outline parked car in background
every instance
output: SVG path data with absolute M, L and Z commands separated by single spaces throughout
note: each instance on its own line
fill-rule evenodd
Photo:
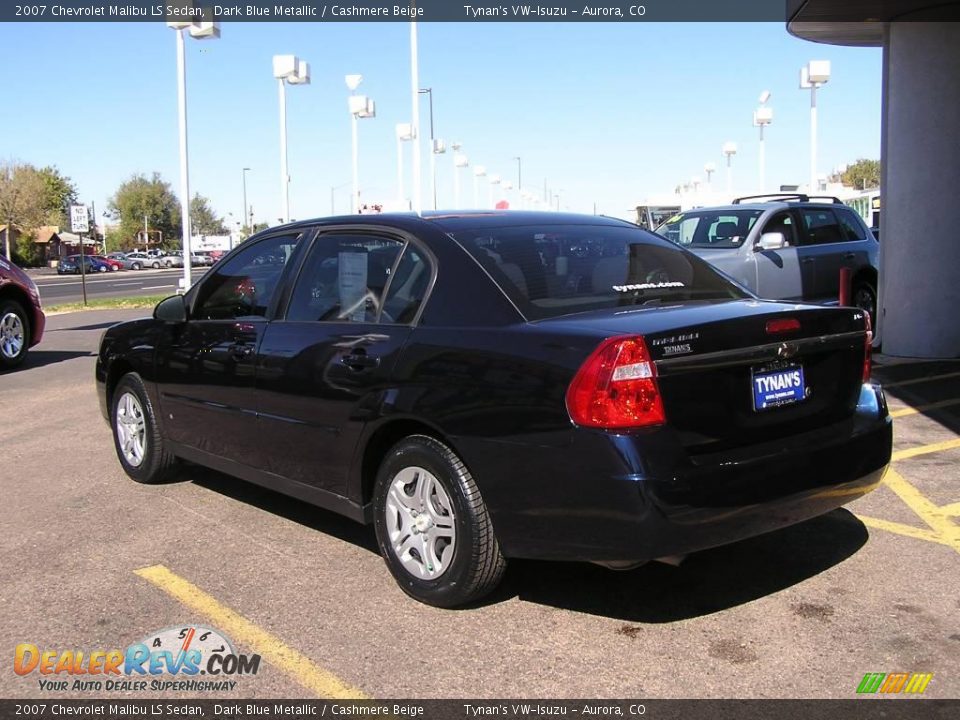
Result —
M 865 310 L 873 317 L 876 313 L 879 244 L 863 220 L 854 210 L 835 198 L 819 201 L 804 194 L 775 194 L 742 198 L 727 206 L 699 208 L 674 215 L 656 229 L 658 233 L 703 258 L 752 291 L 764 298 L 830 303 L 838 300 L 841 267 L 850 270 L 852 304 Z
M 123 262 L 109 256 L 91 255 L 90 257 L 105 263 L 110 267 L 111 271 L 117 271 L 125 269 Z
M 182 253 L 178 252 L 163 255 L 162 260 L 163 266 L 167 268 L 183 267 L 184 263 Z
M 145 254 L 150 257 L 157 258 L 161 258 L 165 256 L 166 252 L 160 249 L 153 249 L 147 250 Z
M 261 232 L 236 248 L 183 294 L 161 301 L 151 317 L 112 326 L 101 339 L 95 372 L 100 402 L 122 468 L 135 482 L 156 483 L 175 473 L 178 459 L 205 465 L 372 525 L 385 563 L 403 590 L 420 601 L 446 607 L 468 603 L 491 591 L 503 576 L 507 558 L 589 561 L 619 569 L 712 547 L 809 519 L 859 498 L 878 485 L 891 458 L 892 428 L 881 388 L 870 383 L 870 324 L 862 310 L 760 300 L 692 253 L 625 221 L 595 216 L 508 211 L 461 214 L 373 214 L 299 222 Z
M 137 270 L 143 269 L 148 267 L 156 269 L 160 269 L 163 265 L 160 257 L 151 256 L 146 253 L 135 251 L 126 254 L 126 258 L 131 261 L 131 268 Z
M 214 258 L 208 253 L 201 252 L 191 255 L 192 261 L 191 259 L 192 264 L 199 266 L 206 267 L 212 266 L 215 262 Z
M 29 276 L 7 259 L 0 255 L 0 370 L 7 370 L 15 368 L 23 362 L 29 349 L 42 340 L 45 324 L 45 319 L 37 286 Z
M 81 274 L 81 257 L 79 254 L 67 256 L 61 259 L 58 264 L 57 269 L 58 274 Z M 83 255 L 84 272 L 89 273 L 105 273 L 111 271 L 111 266 L 106 262 L 94 256 Z

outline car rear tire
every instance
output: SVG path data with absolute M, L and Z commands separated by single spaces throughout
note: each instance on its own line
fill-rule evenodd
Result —
M 0 302 L 0 369 L 9 370 L 19 366 L 23 361 L 27 353 L 30 342 L 30 327 L 25 310 L 18 302 L 10 300 Z
M 98 272 L 103 273 L 108 271 L 109 269 L 108 267 L 104 266 L 99 266 L 98 271 Z
M 134 262 L 131 266 L 132 271 L 133 270 L 140 270 L 142 269 L 142 265 L 138 262 Z
M 177 458 L 165 448 L 165 443 L 156 420 L 156 416 L 142 380 L 137 373 L 128 373 L 121 378 L 113 392 L 111 411 L 111 425 L 117 456 L 126 474 L 138 483 L 151 484 L 163 482 L 174 474 L 177 464 Z
M 877 298 L 876 291 L 872 284 L 866 281 L 860 281 L 855 284 L 852 291 L 852 296 L 851 300 L 853 305 L 868 312 L 871 320 L 875 326 L 876 320 L 876 312 Z
M 402 440 L 389 451 L 379 468 L 374 495 L 374 522 L 379 549 L 390 571 L 402 589 L 414 599 L 438 607 L 453 607 L 476 601 L 496 588 L 503 576 L 506 566 L 485 504 L 470 472 L 451 449 L 431 436 L 413 435 Z
M 154 261 L 152 267 L 155 269 L 160 269 L 161 267 L 161 265 L 159 261 Z

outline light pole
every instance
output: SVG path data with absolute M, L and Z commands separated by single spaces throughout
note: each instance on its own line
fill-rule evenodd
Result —
M 753 125 L 759 128 L 759 186 L 760 192 L 765 192 L 766 188 L 765 173 L 765 153 L 764 130 L 767 125 L 771 124 L 773 117 L 773 110 L 766 105 L 771 95 L 770 91 L 763 91 L 759 97 L 760 106 L 754 111 L 753 118 Z
M 510 209 L 511 205 L 512 193 L 514 186 L 512 181 L 503 181 L 502 186 L 504 193 L 504 197 L 507 203 L 507 209 Z
M 397 200 L 398 206 L 402 205 L 409 208 L 409 203 L 405 200 L 404 183 L 403 148 L 403 143 L 412 140 L 412 128 L 410 123 L 398 123 L 396 126 L 398 169 L 397 183 L 398 189 Z
M 712 174 L 716 171 L 716 166 L 713 162 L 709 162 L 704 165 L 704 171 L 706 175 L 707 192 L 712 194 Z
M 413 208 L 419 216 L 422 212 L 421 147 L 420 138 L 419 96 L 420 92 L 419 83 L 417 21 L 411 21 L 410 26 L 411 81 L 412 106 L 413 160 L 412 168 L 413 172 Z
M 480 205 L 479 200 L 479 178 L 486 176 L 486 170 L 484 166 L 480 165 L 476 165 L 474 168 L 473 191 L 473 207 L 478 209 Z
M 286 84 L 297 85 L 310 83 L 309 63 L 300 60 L 296 55 L 274 55 L 273 60 L 273 75 L 278 80 L 280 117 L 280 141 L 282 222 L 290 222 L 289 184 L 290 180 L 288 166 L 287 136 L 286 95 Z
M 460 169 L 464 168 L 469 166 L 469 161 L 467 156 L 456 151 L 462 147 L 459 143 L 455 143 L 453 147 L 455 151 L 454 158 L 454 209 L 461 209 L 460 188 Z
M 737 146 L 735 142 L 729 141 L 722 146 L 722 153 L 726 158 L 726 166 L 727 170 L 726 175 L 727 193 L 732 195 L 733 191 L 732 166 L 732 158 L 737 152 Z
M 182 248 L 184 255 L 184 292 L 190 289 L 192 282 L 190 256 L 190 241 L 191 237 L 188 148 L 186 81 L 186 64 L 184 30 L 188 31 L 191 37 L 198 39 L 217 39 L 220 35 L 219 22 L 211 22 L 169 21 L 166 25 L 176 31 L 178 86 L 178 100 L 181 210 Z
M 253 224 L 249 217 L 247 201 L 246 173 L 252 169 L 248 167 L 244 167 L 242 170 L 243 198 L 243 209 L 241 228 L 245 225 L 248 229 L 248 233 L 249 235 L 252 231 Z
M 445 153 L 446 149 L 445 144 L 442 139 L 435 139 L 432 88 L 424 88 L 419 90 L 419 94 L 427 94 L 429 98 L 429 111 L 430 133 L 431 148 L 430 163 L 431 180 L 432 202 L 432 208 L 437 211 L 437 188 L 436 165 L 436 155 Z
M 348 98 L 348 108 L 351 115 L 352 146 L 353 203 L 352 213 L 359 213 L 360 209 L 358 131 L 358 118 L 375 118 L 375 104 L 371 99 L 364 95 L 353 94 L 362 82 L 362 75 L 355 74 L 345 76 L 345 81 L 352 94 Z
M 818 192 L 817 169 L 817 112 L 816 97 L 817 89 L 829 81 L 831 72 L 831 66 L 830 61 L 810 61 L 807 66 L 800 69 L 800 89 L 810 89 L 811 97 L 811 129 L 810 152 L 810 192 Z
M 493 174 L 488 177 L 488 204 L 490 209 L 495 209 L 494 192 L 494 187 L 501 183 L 501 179 L 499 175 Z
M 522 170 L 521 157 L 517 156 L 513 157 L 517 164 L 517 185 L 518 190 L 522 188 Z

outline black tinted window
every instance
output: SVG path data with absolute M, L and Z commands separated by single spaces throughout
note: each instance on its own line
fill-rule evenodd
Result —
M 454 236 L 478 261 L 524 314 L 529 319 L 540 319 L 590 310 L 657 302 L 681 302 L 690 300 L 746 297 L 745 293 L 701 260 L 638 228 L 570 225 L 558 226 L 498 228 L 455 232 Z
M 364 234 L 331 234 L 320 236 L 314 244 L 297 280 L 287 313 L 287 320 L 350 322 L 376 322 L 380 316 L 385 292 L 404 244 L 396 240 Z M 397 319 L 384 312 L 383 321 L 392 321 Z
M 222 263 L 203 280 L 199 287 L 194 307 L 194 315 L 199 319 L 230 319 L 255 316 L 265 316 L 286 264 L 292 254 L 300 234 L 267 238 L 241 250 L 226 262 Z
M 802 208 L 801 213 L 807 231 L 808 243 L 813 244 L 822 244 L 843 242 L 848 239 L 833 210 L 829 208 Z
M 837 210 L 842 226 L 847 235 L 847 239 L 852 240 L 864 240 L 866 236 L 863 226 L 855 212 L 851 210 Z
M 428 290 L 431 277 L 431 268 L 423 254 L 411 245 L 407 245 L 401 257 L 389 286 L 380 321 L 390 321 L 403 324 L 413 322 Z

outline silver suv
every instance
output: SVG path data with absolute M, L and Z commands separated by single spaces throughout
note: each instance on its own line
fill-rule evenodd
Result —
M 659 226 L 656 232 L 701 257 L 761 297 L 824 303 L 838 302 L 841 267 L 850 269 L 852 304 L 866 310 L 873 316 L 876 308 L 879 243 L 859 215 L 836 198 L 819 199 L 799 194 L 740 197 L 732 205 L 695 209 L 677 214 Z

